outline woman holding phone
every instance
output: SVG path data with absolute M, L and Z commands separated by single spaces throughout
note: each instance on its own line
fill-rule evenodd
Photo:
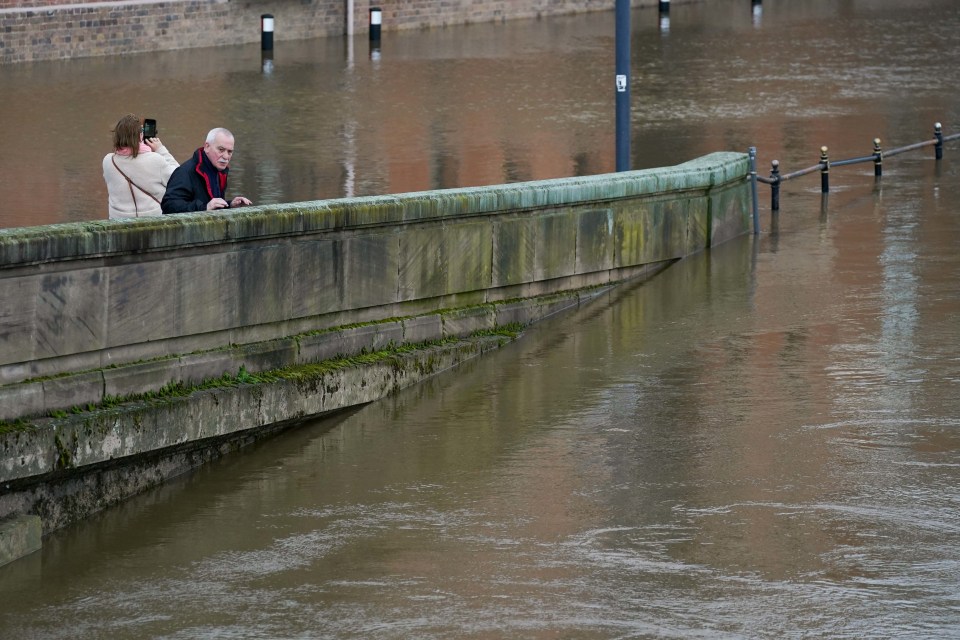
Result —
M 133 114 L 127 114 L 120 119 L 113 131 L 113 152 L 106 155 L 103 160 L 103 173 L 108 192 L 108 209 L 110 219 L 121 219 L 162 215 L 160 202 L 165 192 L 168 180 L 179 164 L 167 150 L 156 135 L 156 122 L 147 119 L 142 126 L 140 118 Z

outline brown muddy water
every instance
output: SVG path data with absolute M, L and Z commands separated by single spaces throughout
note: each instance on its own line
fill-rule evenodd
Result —
M 960 638 L 960 147 L 954 144 L 937 163 L 929 150 L 889 158 L 878 182 L 870 164 L 834 169 L 829 197 L 821 197 L 816 174 L 785 184 L 780 215 L 770 216 L 767 187 L 761 187 L 763 232 L 683 260 L 652 280 L 531 328 L 519 342 L 383 401 L 298 428 L 49 537 L 42 551 L 0 569 L 0 638 Z M 75 102 L 94 104 L 116 68 L 153 68 L 161 79 L 149 99 L 118 85 L 110 104 L 122 93 L 152 106 L 176 155 L 186 153 L 210 120 L 238 131 L 236 186 L 264 201 L 344 195 L 348 176 L 356 193 L 375 193 L 606 171 L 612 163 L 612 14 L 572 18 L 385 35 L 379 64 L 358 54 L 352 71 L 320 54 L 343 49 L 340 42 L 278 43 L 274 75 L 263 77 L 257 48 L 207 51 L 210 69 L 181 53 L 4 69 L 22 88 L 30 77 L 53 93 L 73 66 L 93 84 Z M 659 27 L 656 12 L 634 12 L 634 153 L 637 166 L 670 165 L 714 150 L 759 147 L 762 168 L 777 156 L 788 170 L 815 164 L 822 143 L 842 158 L 867 154 L 876 135 L 890 148 L 928 138 L 935 120 L 949 133 L 959 128 L 960 12 L 945 1 L 858 2 L 766 0 L 758 17 L 744 0 L 673 7 L 668 32 Z M 349 118 L 355 118 L 353 175 L 344 169 Z M 229 100 L 212 101 L 197 91 L 215 76 Z M 251 87 L 285 85 L 275 103 Z M 79 220 L 95 211 L 100 196 L 91 196 Z

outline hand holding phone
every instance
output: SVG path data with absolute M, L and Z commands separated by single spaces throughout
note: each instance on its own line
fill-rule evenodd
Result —
M 158 134 L 157 128 L 157 124 L 155 119 L 144 119 L 142 131 L 144 140 L 145 139 L 155 138 Z

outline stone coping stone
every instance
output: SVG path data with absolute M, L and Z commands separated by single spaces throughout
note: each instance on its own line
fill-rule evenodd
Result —
M 656 195 L 676 191 L 703 190 L 744 180 L 750 171 L 747 154 L 732 152 L 716 152 L 675 166 L 578 177 L 389 195 L 334 199 L 248 207 L 226 214 L 204 212 L 161 216 L 129 220 L 104 220 L 7 229 L 0 229 L 0 266 L 8 268 L 64 259 L 85 259 L 112 255 L 177 249 L 377 225 L 391 225 L 457 216 L 485 215 Z

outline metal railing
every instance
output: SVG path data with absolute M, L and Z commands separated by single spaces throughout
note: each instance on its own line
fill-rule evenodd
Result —
M 869 162 L 874 163 L 874 174 L 876 178 L 882 177 L 882 167 L 884 158 L 930 146 L 935 146 L 935 160 L 941 160 L 943 156 L 943 143 L 950 141 L 960 139 L 960 133 L 944 136 L 941 123 L 937 122 L 934 126 L 934 138 L 885 151 L 881 147 L 881 141 L 878 137 L 873 140 L 873 152 L 869 155 L 834 161 L 829 160 L 827 145 L 820 148 L 820 158 L 818 163 L 809 167 L 781 175 L 778 159 L 771 162 L 771 173 L 769 177 L 758 176 L 756 168 L 756 147 L 749 147 L 750 172 L 753 206 L 753 220 L 754 234 L 759 234 L 759 223 L 757 182 L 771 185 L 771 210 L 778 211 L 780 207 L 780 186 L 782 182 L 819 171 L 821 176 L 821 193 L 829 193 L 829 176 L 830 168 Z

